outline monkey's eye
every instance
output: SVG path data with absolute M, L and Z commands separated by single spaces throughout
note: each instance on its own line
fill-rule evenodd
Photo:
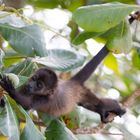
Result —
M 43 86 L 42 82 L 38 81 L 37 84 L 37 86 L 40 90 Z
M 32 78 L 33 81 L 36 81 L 37 80 L 37 76 L 34 75 Z

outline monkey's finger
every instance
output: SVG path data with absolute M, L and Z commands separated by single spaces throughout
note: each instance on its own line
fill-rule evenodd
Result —
M 5 75 L 4 74 L 2 80 L 6 82 L 8 81 L 8 77 Z
M 2 81 L 7 84 L 10 85 L 11 84 L 12 86 L 12 81 L 5 75 L 3 75 Z
M 14 90 L 14 87 L 11 81 L 11 79 L 10 81 L 8 77 L 4 75 L 1 81 L 0 80 L 0 84 L 5 91 L 9 92 L 10 90 Z
M 0 81 L 0 86 L 4 89 L 6 89 L 5 83 L 2 81 Z

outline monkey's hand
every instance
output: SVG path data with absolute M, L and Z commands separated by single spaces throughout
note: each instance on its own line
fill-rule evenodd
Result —
M 10 78 L 6 77 L 8 76 L 2 75 L 0 77 L 1 78 L 0 82 L 0 86 L 8 93 L 9 93 L 10 96 L 13 92 L 15 92 L 15 89 L 13 85 L 11 80 L 8 79 Z
M 110 99 L 106 98 L 108 99 L 101 99 L 97 107 L 97 111 L 100 115 L 101 119 L 101 121 L 105 123 L 109 122 L 108 115 L 109 117 L 109 113 L 114 113 L 115 115 L 119 115 L 120 117 L 126 112 L 125 109 L 122 109 L 119 104 L 116 100 Z
M 0 84 L 1 86 L 9 95 L 11 97 L 19 104 L 25 109 L 30 109 L 31 107 L 32 100 L 32 96 L 26 96 L 22 94 L 21 94 L 17 91 L 16 90 L 13 85 L 12 81 L 6 76 L 4 75 L 5 76 L 1 76 Z
M 12 83 L 8 78 L 8 77 L 4 75 L 0 75 L 0 80 L 1 78 L 0 82 L 0 86 L 8 93 L 9 93 L 10 96 L 13 96 L 11 94 L 16 91 L 15 90 L 15 89 Z M 0 100 L 0 106 L 3 107 L 5 106 L 5 102 L 3 97 L 1 97 Z

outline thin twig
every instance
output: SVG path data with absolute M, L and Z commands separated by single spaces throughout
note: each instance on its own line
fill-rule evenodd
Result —
M 0 4 L 0 11 L 4 11 L 9 13 L 13 13 L 17 15 L 17 16 L 21 18 L 27 23 L 32 24 L 33 22 L 28 18 L 24 16 L 24 15 L 20 13 L 20 9 L 18 10 L 12 7 L 5 6 L 5 4 Z
M 116 135 L 123 136 L 123 134 L 121 133 L 116 133 L 104 132 L 105 131 L 101 132 L 102 134 L 107 135 Z
M 140 97 L 140 89 L 137 89 L 134 93 L 122 101 L 123 106 L 126 108 L 130 108 L 134 103 L 137 97 Z

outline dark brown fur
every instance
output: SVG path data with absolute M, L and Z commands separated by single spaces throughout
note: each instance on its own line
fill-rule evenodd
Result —
M 108 50 L 104 47 L 97 55 L 97 56 L 90 61 L 83 69 L 69 80 L 65 81 L 58 80 L 56 74 L 51 70 L 46 68 L 42 68 L 36 71 L 26 84 L 21 88 L 18 90 L 15 89 L 12 84 L 10 80 L 5 76 L 3 76 L 0 82 L 0 84 L 9 94 L 15 101 L 21 105 L 26 109 L 33 109 L 44 112 L 50 115 L 57 116 L 59 116 L 71 112 L 73 109 L 77 104 L 86 108 L 92 111 L 99 113 L 103 122 L 107 122 L 107 117 L 109 113 L 110 112 L 115 113 L 115 114 L 120 116 L 126 112 L 119 106 L 119 105 L 117 101 L 110 99 L 106 99 L 102 98 L 100 99 L 93 94 L 90 90 L 83 85 L 84 83 L 95 69 L 100 61 L 108 54 Z M 99 56 L 102 55 L 102 57 Z M 94 66 L 92 65 L 95 64 Z
M 100 99 L 94 95 L 91 91 L 82 85 L 77 81 L 71 79 L 71 80 L 64 81 L 58 80 L 56 74 L 52 71 L 48 69 L 44 68 L 38 70 L 20 90 L 16 91 L 7 77 L 3 77 L 0 83 L 3 88 L 8 92 L 10 96 L 14 99 L 26 109 L 31 109 L 31 108 L 39 111 L 44 112 L 50 115 L 56 116 L 60 116 L 61 115 L 66 114 L 72 111 L 74 107 L 78 104 L 88 109 L 96 112 L 99 113 L 103 122 L 107 122 L 106 118 L 107 118 L 109 112 L 112 112 L 118 115 L 122 115 L 124 112 L 124 110 L 120 108 L 119 104 L 115 100 L 107 99 Z M 37 87 L 38 83 L 42 84 L 41 89 Z

